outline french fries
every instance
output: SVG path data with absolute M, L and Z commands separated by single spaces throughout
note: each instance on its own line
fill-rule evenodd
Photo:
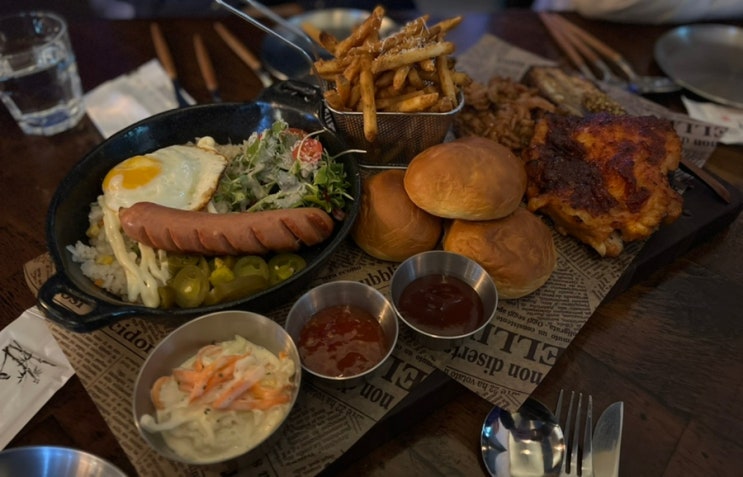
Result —
M 377 112 L 415 113 L 420 112 L 447 112 L 457 107 L 460 88 L 472 81 L 467 75 L 454 70 L 454 61 L 449 57 L 455 50 L 454 44 L 445 40 L 445 35 L 462 22 L 461 16 L 444 20 L 430 27 L 426 23 L 429 17 L 424 15 L 407 23 L 397 32 L 381 39 L 379 30 L 385 15 L 384 7 L 377 6 L 370 16 L 354 28 L 348 37 L 341 39 L 310 25 L 302 25 L 308 35 L 333 55 L 331 59 L 320 59 L 315 62 L 315 72 L 331 86 L 325 92 L 325 100 L 329 107 L 339 112 L 362 112 L 364 135 L 367 141 L 374 142 L 379 132 Z

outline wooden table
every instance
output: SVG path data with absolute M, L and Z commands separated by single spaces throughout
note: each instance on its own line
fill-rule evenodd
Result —
M 592 393 L 598 410 L 619 399 L 626 403 L 621 463 L 621 476 L 738 475 L 743 465 L 743 345 L 743 219 L 739 218 L 727 228 L 600 306 L 533 395 L 552 407 L 561 388 Z M 0 326 L 5 326 L 35 302 L 24 281 L 22 265 L 45 251 L 44 231 L 47 206 L 59 182 L 76 161 L 102 139 L 87 117 L 73 130 L 49 138 L 24 136 L 4 109 L 0 114 L 0 160 L 2 216 L 0 220 Z M 455 383 L 447 388 L 454 397 L 422 411 L 418 421 L 385 429 L 386 443 L 374 449 L 364 449 L 359 460 L 331 468 L 330 475 L 484 475 L 479 449 L 479 431 L 490 404 Z M 106 458 L 133 475 L 133 468 L 78 379 L 74 376 L 12 441 L 10 447 L 41 444 L 71 446 Z M 149 21 L 109 21 L 74 15 L 69 17 L 71 34 L 85 91 L 135 68 L 155 56 L 149 33 Z M 208 45 L 219 79 L 224 100 L 251 101 L 262 87 L 258 79 L 229 51 L 214 32 L 211 19 L 160 20 L 174 55 L 182 83 L 199 102 L 209 100 L 193 54 L 191 34 L 200 32 Z M 490 16 L 468 17 L 464 26 L 451 36 L 462 51 L 483 33 L 489 32 L 530 51 L 549 58 L 563 58 L 533 12 L 510 10 Z M 652 42 L 670 27 L 629 26 L 572 19 L 620 50 L 641 73 L 659 73 L 652 59 Z M 739 188 L 743 188 L 743 148 L 719 146 L 706 168 Z M 254 51 L 259 51 L 260 35 L 255 28 L 230 17 L 223 21 Z M 678 94 L 651 98 L 677 110 L 681 108 Z

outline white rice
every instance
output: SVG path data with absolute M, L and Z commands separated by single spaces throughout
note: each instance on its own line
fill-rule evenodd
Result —
M 74 262 L 80 263 L 82 273 L 89 278 L 98 286 L 121 298 L 126 299 L 127 293 L 127 282 L 124 270 L 115 258 L 112 248 L 108 242 L 103 224 L 103 214 L 100 205 L 96 202 L 91 204 L 91 209 L 89 213 L 89 228 L 86 234 L 89 240 L 89 245 L 80 240 L 76 244 L 67 246 Z M 135 245 L 125 237 L 129 249 Z

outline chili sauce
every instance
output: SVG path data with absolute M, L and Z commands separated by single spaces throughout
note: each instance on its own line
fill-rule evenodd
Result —
M 298 348 L 301 358 L 307 368 L 317 373 L 334 377 L 354 376 L 370 369 L 382 360 L 386 353 L 386 340 L 381 326 L 376 317 L 362 308 L 351 305 L 338 305 L 328 307 L 317 312 L 311 317 L 300 333 Z

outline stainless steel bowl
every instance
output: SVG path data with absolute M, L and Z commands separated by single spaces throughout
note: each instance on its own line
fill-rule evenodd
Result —
M 482 330 L 492 320 L 496 313 L 498 302 L 498 295 L 496 287 L 490 275 L 476 262 L 462 255 L 447 251 L 435 250 L 420 253 L 411 257 L 400 264 L 393 274 L 390 287 L 390 294 L 393 306 L 400 320 L 415 332 L 416 337 L 425 345 L 431 349 L 444 350 L 459 345 L 467 338 Z M 400 313 L 399 306 L 401 296 L 408 285 L 418 278 L 434 274 L 441 274 L 457 278 L 469 285 L 476 291 L 482 301 L 485 318 L 483 324 L 467 333 L 453 336 L 435 334 L 422 330 L 413 324 Z
M 39 477 L 43 476 L 66 477 L 126 477 L 125 473 L 107 461 L 92 454 L 71 448 L 50 446 L 29 446 L 5 449 L 0 454 L 0 476 L 10 476 Z
M 303 55 L 276 35 L 267 35 L 263 41 L 261 49 L 261 59 L 267 70 L 279 80 L 294 79 L 300 79 L 310 82 L 315 80 L 311 75 L 311 66 Z M 366 10 L 349 8 L 314 9 L 291 17 L 286 20 L 290 25 L 300 29 L 303 23 L 308 23 L 333 35 L 340 40 L 350 35 L 354 27 L 364 21 L 372 13 Z M 312 57 L 315 53 L 307 41 L 285 26 L 279 25 L 274 30 L 279 35 L 303 49 Z M 381 36 L 386 36 L 400 27 L 388 17 L 384 17 L 380 29 Z M 318 55 L 322 58 L 332 58 L 330 54 L 319 46 L 316 46 Z
M 140 425 L 140 418 L 145 414 L 154 415 L 155 409 L 150 397 L 150 389 L 159 377 L 171 374 L 173 370 L 195 354 L 202 347 L 208 344 L 230 340 L 238 335 L 255 344 L 262 346 L 274 354 L 285 353 L 294 361 L 296 370 L 293 380 L 294 390 L 290 404 L 293 408 L 299 392 L 301 380 L 300 359 L 294 342 L 282 327 L 274 321 L 262 315 L 246 311 L 228 310 L 201 316 L 177 328 L 162 340 L 149 355 L 142 367 L 136 380 L 133 395 L 133 418 L 141 435 L 153 449 L 170 459 L 191 464 L 201 464 L 216 463 L 202 461 L 194 462 L 188 461 L 170 449 L 160 433 L 150 433 Z M 248 458 L 253 455 L 260 456 L 279 434 L 286 417 L 279 427 L 266 439 L 245 453 L 235 457 Z
M 302 329 L 314 314 L 328 307 L 339 305 L 355 305 L 367 311 L 377 318 L 381 326 L 386 339 L 386 353 L 380 362 L 363 373 L 342 377 L 325 375 L 308 368 L 302 362 L 302 368 L 309 376 L 332 384 L 339 387 L 353 387 L 376 372 L 389 357 L 396 344 L 399 330 L 398 323 L 393 307 L 383 294 L 374 288 L 359 282 L 341 280 L 326 283 L 310 290 L 297 300 L 289 312 L 285 324 L 285 328 L 294 341 L 298 343 Z

